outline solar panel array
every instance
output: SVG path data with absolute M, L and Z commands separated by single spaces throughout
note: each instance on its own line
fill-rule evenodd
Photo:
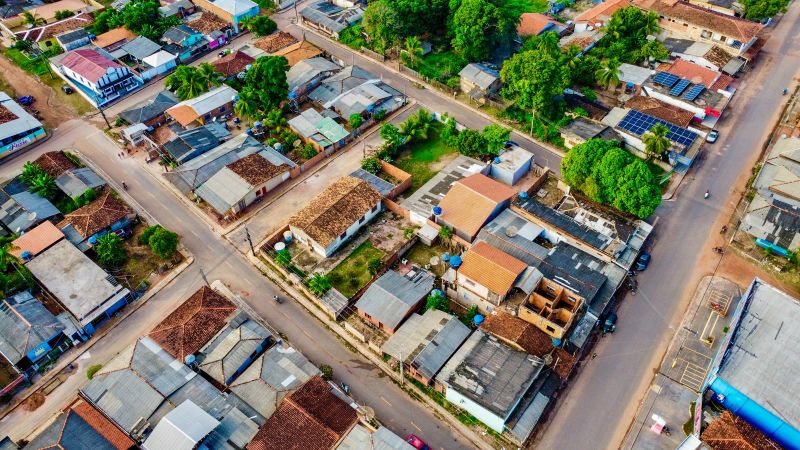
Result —
M 681 79 L 670 91 L 669 94 L 673 96 L 680 96 L 686 88 L 690 86 L 691 82 L 690 81 L 685 79 Z
M 660 71 L 655 76 L 653 80 L 655 83 L 671 88 L 679 81 L 680 77 L 670 73 L 666 72 Z
M 684 96 L 685 99 L 689 101 L 693 101 L 704 91 L 705 87 L 702 85 L 697 85 L 693 86 Z
M 618 127 L 632 133 L 637 136 L 641 136 L 652 128 L 655 124 L 661 124 L 667 127 L 669 131 L 666 136 L 671 141 L 675 143 L 689 148 L 697 138 L 697 134 L 689 130 L 674 125 L 654 117 L 631 109 L 619 124 Z

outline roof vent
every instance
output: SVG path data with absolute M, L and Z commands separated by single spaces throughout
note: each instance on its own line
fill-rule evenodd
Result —
M 511 225 L 506 228 L 505 232 L 507 236 L 512 238 L 517 236 L 518 234 L 518 228 L 515 226 Z

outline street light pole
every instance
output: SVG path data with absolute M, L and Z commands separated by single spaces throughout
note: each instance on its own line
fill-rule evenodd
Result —
M 246 225 L 244 229 L 245 229 L 246 237 L 250 247 L 252 255 L 255 256 L 254 246 L 253 245 L 250 233 L 249 234 L 249 230 Z

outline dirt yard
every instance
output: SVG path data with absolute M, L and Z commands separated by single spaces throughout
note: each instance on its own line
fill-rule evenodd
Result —
M 7 92 L 10 96 L 15 97 L 23 95 L 32 95 L 37 99 L 33 106 L 40 111 L 43 121 L 51 128 L 57 127 L 62 123 L 77 118 L 78 114 L 73 108 L 67 105 L 59 99 L 57 94 L 49 87 L 16 65 L 4 56 L 0 56 L 0 72 L 4 82 L 15 92 Z

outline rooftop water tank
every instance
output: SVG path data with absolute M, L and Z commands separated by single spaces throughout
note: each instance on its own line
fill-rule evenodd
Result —
M 484 321 L 484 317 L 480 314 L 476 314 L 473 319 L 473 323 L 477 326 L 481 326 L 479 325 Z
M 437 206 L 434 206 L 432 210 L 433 214 L 437 216 L 441 215 L 443 211 L 441 207 Z
M 97 236 L 92 236 L 88 239 L 88 243 L 91 245 L 93 245 L 97 244 L 98 238 L 97 240 Z
M 185 356 L 185 364 L 189 366 L 190 366 L 196 362 L 196 358 L 194 354 L 189 354 Z
M 462 258 L 459 256 L 452 256 L 450 259 L 450 263 L 451 267 L 455 269 L 459 268 L 462 263 Z
M 274 249 L 278 252 L 279 252 L 286 249 L 286 244 L 283 242 L 279 242 L 274 245 Z
M 529 196 L 529 194 L 525 191 L 521 191 L 519 194 L 520 199 L 526 200 Z
M 502 160 L 499 156 L 494 158 L 494 162 L 495 164 L 499 164 L 503 161 Z
M 293 233 L 289 230 L 288 230 L 283 233 L 284 242 L 289 243 L 292 241 L 293 237 Z
M 433 289 L 432 294 L 435 296 L 440 296 L 445 297 L 445 295 L 441 290 L 437 289 Z
M 441 257 L 441 260 L 444 262 L 448 262 L 450 259 L 451 258 L 449 254 L 448 253 L 444 253 Z
M 21 259 L 22 257 L 23 261 L 29 261 L 33 256 L 31 252 L 29 251 L 23 251 L 21 254 Z

